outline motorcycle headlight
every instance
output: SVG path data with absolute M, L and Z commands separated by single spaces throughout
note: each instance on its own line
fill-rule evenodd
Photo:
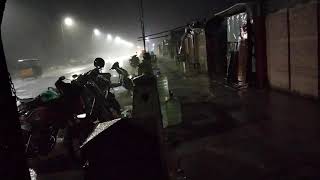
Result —
M 77 116 L 78 119 L 82 119 L 86 118 L 87 114 L 86 116 L 86 113 L 78 115 Z

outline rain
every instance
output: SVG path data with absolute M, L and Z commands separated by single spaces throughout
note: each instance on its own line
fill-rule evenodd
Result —
M 114 1 L 92 0 L 66 0 L 62 1 L 46 0 L 1 0 L 0 5 L 1 14 L 0 59 L 0 111 L 2 115 L 0 125 L 0 179 L 47 180 L 55 179 L 80 180 L 123 180 L 127 179 L 154 180 L 270 179 L 320 179 L 319 119 L 320 79 L 319 40 L 320 32 L 319 1 L 315 0 L 197 0 L 118 0 Z

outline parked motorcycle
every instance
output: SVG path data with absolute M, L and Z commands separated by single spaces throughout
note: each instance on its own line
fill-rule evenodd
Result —
M 59 92 L 58 96 L 48 101 L 44 101 L 42 94 L 33 100 L 28 102 L 23 102 L 19 107 L 20 120 L 22 133 L 25 141 L 25 150 L 26 154 L 30 157 L 35 157 L 39 155 L 47 155 L 54 149 L 57 139 L 57 135 L 60 130 L 73 128 L 69 125 L 73 123 L 72 121 L 78 121 L 81 119 L 76 119 L 78 114 L 84 114 L 84 106 L 83 101 L 80 95 L 78 88 L 71 85 L 72 84 L 63 83 L 63 78 L 59 78 L 56 84 L 57 89 L 54 91 Z M 72 149 L 69 146 L 68 149 Z M 75 137 L 69 138 L 74 139 Z
M 94 63 L 95 69 L 89 71 L 89 72 L 82 74 L 78 76 L 74 74 L 74 80 L 70 83 L 82 88 L 82 96 L 86 98 L 84 98 L 86 106 L 87 107 L 86 112 L 92 117 L 101 122 L 115 119 L 120 117 L 121 111 L 121 107 L 114 94 L 110 90 L 113 86 L 111 82 L 111 73 L 101 73 L 100 70 L 105 65 L 103 60 L 99 63 L 96 62 L 97 58 Z
M 103 63 L 99 60 L 94 63 L 96 68 L 79 76 L 75 76 L 71 83 L 64 82 L 65 77 L 60 77 L 55 84 L 56 88 L 50 88 L 44 93 L 33 99 L 20 100 L 19 111 L 22 131 L 26 146 L 26 152 L 30 157 L 34 157 L 38 155 L 47 155 L 52 151 L 56 143 L 59 130 L 65 130 L 64 143 L 68 149 L 70 154 L 73 155 L 75 151 L 74 142 L 77 141 L 81 144 L 93 130 L 97 123 L 117 119 L 120 115 L 120 106 L 114 95 L 110 91 L 111 83 L 110 79 L 111 75 L 108 73 L 99 73 Z

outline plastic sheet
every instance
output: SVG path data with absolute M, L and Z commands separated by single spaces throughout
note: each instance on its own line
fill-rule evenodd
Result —
M 228 42 L 239 42 L 241 38 L 241 34 L 244 38 L 246 36 L 245 33 L 247 32 L 244 32 L 240 29 L 243 27 L 247 24 L 247 13 L 239 13 L 241 14 L 234 15 L 227 18 L 228 32 Z

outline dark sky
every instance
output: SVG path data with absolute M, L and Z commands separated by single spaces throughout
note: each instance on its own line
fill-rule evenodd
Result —
M 59 4 L 60 12 L 73 14 L 84 20 L 89 21 L 95 24 L 104 26 L 107 31 L 110 27 L 111 31 L 118 31 L 135 36 L 140 32 L 138 19 L 139 17 L 139 0 L 67 0 L 63 5 Z M 207 15 L 220 4 L 221 0 L 148 0 L 144 0 L 146 27 L 147 32 L 155 32 L 181 25 L 195 18 Z
M 115 31 L 121 34 L 128 35 L 132 38 L 140 34 L 140 26 L 138 21 L 139 15 L 139 0 L 8 0 L 8 6 L 11 10 L 15 7 L 23 7 L 33 11 L 37 11 L 45 16 L 46 13 L 54 22 L 60 16 L 70 15 L 74 17 L 80 22 L 89 26 L 103 27 L 107 31 Z M 150 0 L 144 0 L 146 27 L 146 31 L 152 33 L 179 26 L 199 17 L 205 17 L 215 10 L 220 8 L 229 3 L 233 0 Z
M 58 53 L 53 50 L 59 48 L 60 31 L 60 27 L 63 17 L 70 16 L 74 18 L 77 23 L 82 29 L 88 31 L 97 28 L 101 29 L 103 32 L 121 36 L 125 39 L 137 43 L 137 37 L 141 35 L 139 19 L 139 0 L 8 0 L 3 26 L 3 36 L 7 56 L 14 56 L 9 58 L 16 59 L 16 56 L 26 56 L 26 54 L 34 54 L 41 53 L 45 56 L 51 56 Z M 146 32 L 147 34 L 154 33 L 183 25 L 197 18 L 203 18 L 218 10 L 233 4 L 234 0 L 148 0 L 144 0 Z

